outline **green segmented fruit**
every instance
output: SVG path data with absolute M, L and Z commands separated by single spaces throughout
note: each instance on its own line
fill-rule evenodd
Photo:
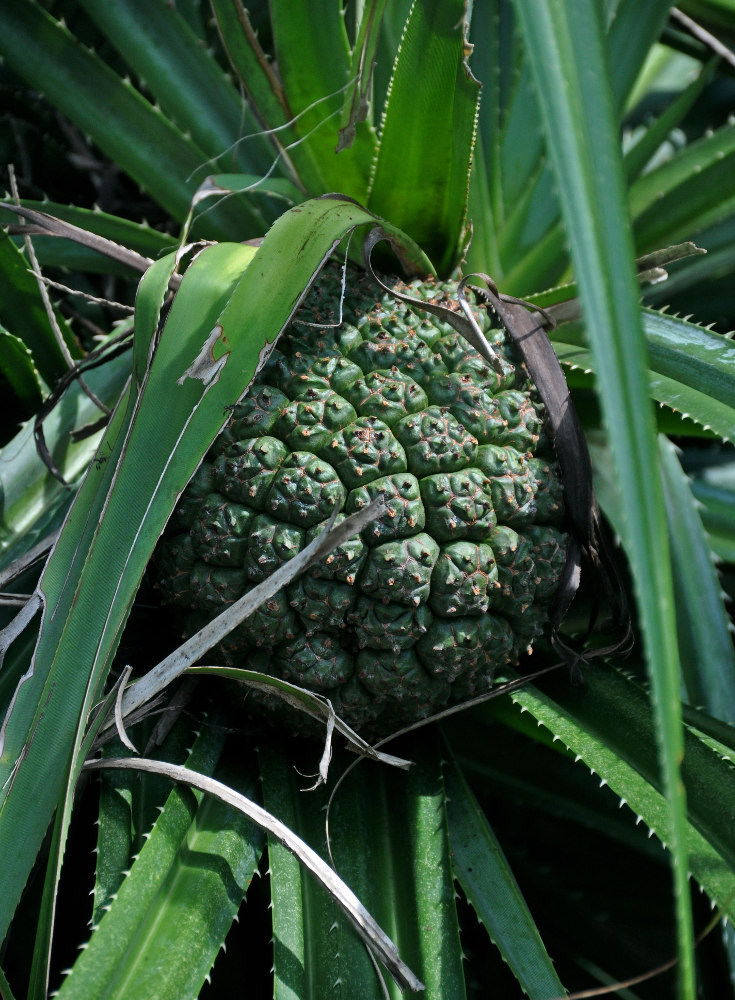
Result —
M 499 375 L 446 323 L 379 290 L 370 278 L 351 271 L 345 300 L 340 304 L 341 271 L 327 267 L 244 399 L 233 408 L 231 418 L 181 499 L 158 553 L 158 583 L 165 602 L 179 609 L 185 632 L 191 633 L 295 555 L 316 536 L 335 509 L 340 519 L 384 493 L 388 512 L 301 575 L 232 632 L 216 651 L 223 662 L 274 674 L 328 696 L 343 719 L 370 735 L 380 734 L 487 690 L 498 668 L 515 664 L 543 629 L 564 564 L 566 547 L 560 475 L 544 431 L 543 407 L 516 352 L 484 310 L 476 309 L 478 322 L 501 359 Z M 396 290 L 455 309 L 456 284 L 429 281 L 407 285 L 395 278 Z

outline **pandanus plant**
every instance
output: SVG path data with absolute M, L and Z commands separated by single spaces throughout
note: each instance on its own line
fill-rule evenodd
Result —
M 423 988 L 433 998 L 525 994 L 541 1000 L 644 973 L 659 975 L 621 995 L 662 996 L 730 996 L 731 938 L 718 930 L 699 942 L 712 914 L 734 912 L 735 662 L 723 587 L 732 590 L 735 393 L 731 290 L 735 131 L 731 120 L 734 17 L 724 3 L 521 1 L 466 6 L 461 0 L 269 3 L 15 0 L 0 11 L 9 191 L 1 212 L 9 236 L 0 243 L 0 363 L 8 412 L 2 457 L 0 821 L 0 993 L 5 997 L 172 997 L 236 995 L 247 979 L 275 997 L 378 996 Z M 367 741 L 407 730 L 387 751 Z M 72 905 L 91 888 L 89 913 Z

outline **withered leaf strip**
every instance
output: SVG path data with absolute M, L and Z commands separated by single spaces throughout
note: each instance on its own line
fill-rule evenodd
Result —
M 624 586 L 605 536 L 592 479 L 591 463 L 586 442 L 563 371 L 542 323 L 549 320 L 542 311 L 511 297 L 500 294 L 493 280 L 486 274 L 468 275 L 460 285 L 460 295 L 472 278 L 482 280 L 488 288 L 472 287 L 496 313 L 519 350 L 546 410 L 546 420 L 561 469 L 570 540 L 563 574 L 551 610 L 551 639 L 554 646 L 576 669 L 579 661 L 602 655 L 624 654 L 631 648 L 632 634 Z M 559 630 L 578 590 L 583 573 L 592 577 L 593 608 L 590 630 L 596 616 L 598 595 L 604 596 L 611 612 L 614 638 L 610 645 L 590 651 L 575 651 L 560 637 Z

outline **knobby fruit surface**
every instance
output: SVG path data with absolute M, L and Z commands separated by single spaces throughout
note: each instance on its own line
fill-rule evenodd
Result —
M 231 633 L 207 659 L 273 674 L 327 696 L 343 719 L 366 734 L 381 734 L 487 690 L 499 666 L 514 665 L 543 630 L 565 560 L 562 491 L 558 468 L 544 428 L 543 406 L 514 347 L 484 309 L 475 307 L 476 318 L 503 364 L 500 375 L 448 324 L 383 292 L 369 277 L 349 269 L 343 297 L 341 268 L 328 266 L 321 275 L 180 500 L 157 554 L 157 581 L 165 603 L 177 609 L 184 634 L 191 634 L 296 554 L 317 535 L 336 508 L 342 518 L 384 493 L 389 512 L 292 582 Z M 456 309 L 456 283 L 385 281 L 399 291 Z

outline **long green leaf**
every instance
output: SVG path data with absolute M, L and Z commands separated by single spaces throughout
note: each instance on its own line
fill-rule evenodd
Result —
M 379 982 L 366 950 L 344 917 L 326 894 L 305 873 L 296 858 L 273 838 L 269 838 L 269 865 L 274 943 L 274 999 L 279 1000 L 300 1000 L 304 997 L 321 997 L 334 990 L 337 998 L 358 994 L 368 1000 L 381 998 Z M 324 795 L 318 792 L 303 792 L 305 782 L 290 765 L 287 756 L 271 745 L 262 746 L 259 753 L 265 807 L 284 822 L 324 857 Z M 372 901 L 363 894 L 364 886 L 354 881 L 346 871 L 339 871 L 367 908 L 372 909 Z M 395 934 L 394 926 L 384 924 L 388 933 Z
M 82 6 L 131 68 L 150 90 L 166 116 L 183 132 L 191 135 L 193 142 L 223 169 L 236 165 L 241 169 L 256 173 L 267 172 L 272 160 L 272 147 L 262 135 L 253 136 L 247 143 L 234 145 L 242 136 L 261 131 L 250 107 L 242 106 L 239 94 L 219 67 L 213 56 L 175 8 L 161 0 L 124 0 L 111 4 L 101 4 L 92 0 L 80 0 Z
M 644 328 L 647 335 L 651 368 L 666 377 L 676 380 L 710 396 L 713 401 L 732 407 L 735 400 L 735 344 L 730 340 L 716 333 L 667 315 L 647 310 L 643 313 Z
M 495 73 L 484 74 L 477 70 L 482 88 L 482 94 L 478 116 L 475 158 L 470 180 L 469 210 L 475 232 L 469 248 L 468 261 L 478 260 L 477 270 L 485 270 L 492 274 L 500 273 L 497 258 L 497 233 L 504 215 L 498 160 L 500 153 L 499 135 L 502 117 L 501 94 L 502 62 L 508 50 L 502 46 L 501 29 L 508 19 L 501 20 L 498 0 L 493 0 L 474 9 L 471 27 L 471 40 L 486 66 L 497 68 Z
M 681 239 L 691 239 L 704 229 L 730 218 L 735 214 L 735 124 L 727 124 L 713 133 L 685 147 L 658 168 L 639 178 L 630 189 L 630 211 L 634 221 L 637 245 L 641 253 Z
M 374 133 L 367 123 L 358 124 L 355 140 L 351 147 L 338 153 L 340 114 L 351 75 L 350 47 L 341 3 L 330 0 L 271 0 L 270 9 L 278 70 L 292 119 L 292 130 L 299 144 L 290 151 L 299 170 L 309 170 L 304 179 L 311 194 L 339 191 L 365 202 L 367 194 L 370 165 L 375 145 Z M 383 213 L 387 217 L 400 226 L 400 221 Z
M 634 256 L 630 234 L 625 225 L 626 205 L 620 152 L 597 7 L 580 0 L 517 0 L 516 4 L 535 77 L 549 148 L 553 159 L 591 346 L 601 374 L 600 394 L 617 476 L 627 485 L 624 494 L 624 540 L 634 576 L 656 703 L 662 766 L 671 813 L 671 835 L 679 945 L 681 996 L 694 998 L 693 936 L 687 879 L 688 867 L 685 831 L 685 796 L 678 772 L 683 746 L 678 692 L 679 670 L 671 572 L 661 482 L 657 470 L 653 417 L 647 397 L 645 348 L 632 263 Z M 589 67 L 596 67 L 592 80 Z
M 675 592 L 683 677 L 690 703 L 704 707 L 711 715 L 735 724 L 735 655 L 722 588 L 715 569 L 713 557 L 694 498 L 677 459 L 674 448 L 667 439 L 660 439 L 660 448 L 665 496 L 670 528 L 671 547 L 675 574 Z
M 100 772 L 99 816 L 97 824 L 97 836 L 94 905 L 90 926 L 95 927 L 109 907 L 136 855 L 144 845 L 170 791 L 170 783 L 159 775 L 109 769 Z M 194 739 L 190 726 L 180 718 L 156 753 L 157 759 L 172 763 L 185 760 Z M 133 753 L 116 738 L 102 745 L 101 754 L 103 758 L 124 757 Z M 151 734 L 154 723 L 149 719 L 138 724 L 130 733 L 138 746 L 143 746 Z
M 232 67 L 249 98 L 253 103 L 263 121 L 272 129 L 280 129 L 291 117 L 279 77 L 259 43 L 247 12 L 240 0 L 211 0 L 211 6 L 216 19 L 222 43 L 229 57 Z
M 413 4 L 396 61 L 381 129 L 379 148 L 372 179 L 369 206 L 405 230 L 428 253 L 438 270 L 447 273 L 455 265 L 464 227 L 468 193 L 469 169 L 473 147 L 479 88 L 465 64 L 464 29 L 466 8 L 463 0 L 427 0 Z M 429 64 L 432 68 L 431 75 L 422 71 Z
M 729 722 L 735 722 L 735 655 L 720 583 L 713 562 L 713 557 L 694 497 L 671 444 L 665 437 L 658 440 L 674 572 L 675 592 L 682 677 L 690 704 L 704 707 L 711 715 Z M 620 525 L 620 491 L 605 473 L 609 468 L 609 455 L 605 449 L 593 445 L 591 449 L 598 484 L 598 494 L 604 511 L 619 531 Z
M 649 390 L 651 397 L 731 441 L 735 435 L 735 349 L 731 340 L 679 318 L 644 309 L 642 316 L 645 331 L 648 338 Z M 598 362 L 586 345 L 582 328 L 575 324 L 565 324 L 551 334 L 557 353 L 564 363 L 590 371 L 598 371 Z
M 546 1000 L 564 995 L 564 988 L 558 977 L 500 845 L 456 762 L 451 760 L 445 767 L 445 779 L 451 853 L 454 874 L 481 921 L 515 975 L 524 991 L 533 1000 Z
M 130 868 L 133 852 L 132 800 L 135 793 L 136 776 L 129 773 L 112 771 L 100 774 L 99 814 L 97 835 L 94 904 L 91 920 L 91 927 L 97 926 L 112 902 L 124 879 L 124 872 Z M 118 740 L 101 748 L 103 757 L 121 756 L 130 750 L 121 746 Z

